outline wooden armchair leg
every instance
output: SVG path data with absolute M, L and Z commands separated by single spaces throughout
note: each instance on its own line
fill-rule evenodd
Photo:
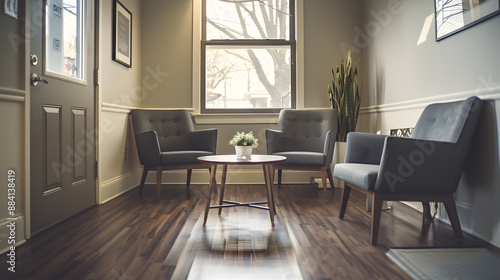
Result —
M 332 174 L 329 164 L 326 169 L 326 170 L 328 177 L 332 190 L 334 190 L 335 187 Z
M 190 186 L 191 177 L 192 173 L 192 169 L 187 169 L 187 174 L 186 187 L 189 188 Z
M 463 236 L 457 211 L 455 201 L 453 195 L 449 195 L 445 200 L 443 203 L 444 203 L 451 225 L 455 234 L 457 240 L 461 242 L 464 239 Z
M 376 245 L 377 243 L 380 226 L 381 216 L 382 210 L 383 198 L 379 195 L 373 193 L 372 198 L 372 215 L 371 236 L 371 241 L 372 245 Z
M 341 219 L 343 219 L 345 214 L 351 190 L 351 188 L 350 186 L 346 184 L 343 190 L 342 194 L 341 207 L 339 215 L 340 220 Z
M 325 197 L 325 201 L 328 201 L 327 191 L 326 176 L 327 176 L 326 173 L 327 171 L 326 166 L 322 166 L 324 167 L 321 167 L 322 180 L 324 196 Z
M 430 221 L 432 220 L 432 216 L 430 210 L 430 206 L 429 202 L 422 202 L 423 208 L 423 221 Z
M 157 201 L 160 201 L 161 186 L 162 176 L 162 169 L 159 165 L 156 169 L 156 195 Z
M 148 171 L 145 166 L 143 169 L 141 180 L 139 187 L 140 188 L 140 192 L 142 195 L 144 185 L 148 172 Z

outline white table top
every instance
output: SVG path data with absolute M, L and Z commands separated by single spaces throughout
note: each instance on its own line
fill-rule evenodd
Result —
M 269 164 L 282 162 L 286 160 L 286 157 L 282 156 L 270 155 L 252 154 L 251 158 L 248 159 L 244 158 L 239 158 L 234 154 L 232 155 L 214 155 L 198 157 L 198 161 L 211 164 L 222 164 L 241 165 L 264 164 Z

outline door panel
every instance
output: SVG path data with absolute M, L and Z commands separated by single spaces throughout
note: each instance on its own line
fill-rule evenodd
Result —
M 62 162 L 62 134 L 61 130 L 62 124 L 62 106 L 52 106 L 42 105 L 43 111 L 43 129 L 44 135 L 43 140 L 43 156 L 45 160 L 44 165 L 44 171 L 45 183 L 42 187 L 44 195 L 61 189 L 62 185 L 61 178 L 61 170 L 53 163 L 58 163 Z
M 31 229 L 33 233 L 39 232 L 95 204 L 96 199 L 95 172 L 95 139 L 88 136 L 94 137 L 95 119 L 94 109 L 95 105 L 93 73 L 95 56 L 94 35 L 94 1 L 74 0 L 30 0 L 30 14 L 32 25 L 32 36 L 30 40 L 31 54 L 39 57 L 39 62 L 31 67 L 31 73 L 35 73 L 49 84 L 39 82 L 36 86 L 32 85 L 30 90 L 31 102 L 31 130 Z M 71 31 L 76 29 L 77 33 L 73 36 L 67 34 L 67 30 Z M 46 32 L 46 25 L 52 25 L 50 32 Z M 69 21 L 77 22 L 67 27 Z M 47 66 L 50 59 L 50 70 Z
M 86 181 L 88 177 L 86 166 L 87 168 L 87 163 L 88 157 L 84 156 L 88 151 L 88 146 L 86 142 L 87 138 L 87 112 L 86 108 L 72 108 L 73 130 L 73 143 L 72 149 L 73 157 L 73 161 L 79 164 L 74 164 L 73 170 L 73 174 L 72 183 L 74 185 L 87 182 Z

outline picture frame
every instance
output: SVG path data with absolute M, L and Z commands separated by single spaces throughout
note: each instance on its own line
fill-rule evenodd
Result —
M 4 0 L 4 13 L 16 19 L 18 18 L 18 1 L 16 0 Z
M 117 0 L 114 0 L 113 9 L 113 22 L 112 59 L 117 62 L 129 68 L 133 67 L 132 66 L 132 14 L 122 3 Z
M 499 14 L 500 14 L 500 0 L 434 0 L 435 6 L 435 27 L 436 41 L 442 40 L 489 19 Z

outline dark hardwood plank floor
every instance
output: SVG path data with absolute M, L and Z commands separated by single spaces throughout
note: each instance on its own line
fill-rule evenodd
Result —
M 378 246 L 370 245 L 370 213 L 365 212 L 365 197 L 357 192 L 352 192 L 344 221 L 338 218 L 341 190 L 337 189 L 328 192 L 329 201 L 324 201 L 322 190 L 308 185 L 284 185 L 281 189 L 273 188 L 277 207 L 277 226 L 272 229 L 267 212 L 258 209 L 238 208 L 224 209 L 221 216 L 217 216 L 217 210 L 211 210 L 205 231 L 200 223 L 207 197 L 206 186 L 194 185 L 189 188 L 168 185 L 163 188 L 160 202 L 155 202 L 154 187 L 146 186 L 142 198 L 135 189 L 103 205 L 92 208 L 34 237 L 16 249 L 16 273 L 7 272 L 6 254 L 0 255 L 0 279 L 178 279 L 193 278 L 204 273 L 197 272 L 204 264 L 210 266 L 205 275 L 218 271 L 221 280 L 226 275 L 215 267 L 249 266 L 260 270 L 248 279 L 263 278 L 260 265 L 270 260 L 288 270 L 299 268 L 302 279 L 411 279 L 407 274 L 385 256 L 390 247 L 486 247 L 498 253 L 496 248 L 466 233 L 464 244 L 456 244 L 451 226 L 437 221 L 423 225 L 420 213 L 400 203 L 395 203 L 393 210 L 383 212 Z M 231 200 L 241 201 L 264 200 L 265 196 L 264 186 L 252 185 L 229 185 L 224 196 Z M 199 242 L 208 238 L 209 247 Z M 268 248 L 261 252 L 260 245 Z

